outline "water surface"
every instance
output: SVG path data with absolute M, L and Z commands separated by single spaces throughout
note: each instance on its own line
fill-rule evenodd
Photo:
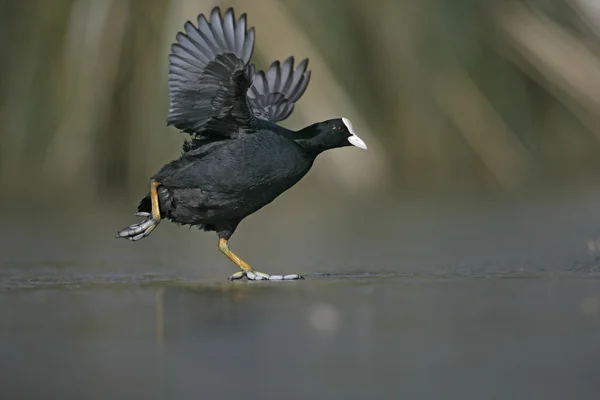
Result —
M 42 221 L 13 214 L 3 219 L 0 279 L 0 398 L 82 398 L 171 399 L 208 398 L 305 399 L 309 398 L 512 399 L 596 399 L 600 389 L 600 268 L 597 260 L 600 217 L 593 212 L 597 203 L 581 202 L 576 207 L 561 205 L 489 210 L 473 209 L 447 214 L 417 210 L 377 213 L 366 219 L 357 210 L 279 219 L 277 207 L 245 222 L 232 240 L 232 248 L 267 273 L 306 273 L 307 280 L 296 282 L 226 282 L 234 267 L 216 250 L 216 237 L 163 223 L 151 237 L 135 244 L 113 238 L 115 230 L 131 220 L 130 213 L 67 218 L 51 215 Z

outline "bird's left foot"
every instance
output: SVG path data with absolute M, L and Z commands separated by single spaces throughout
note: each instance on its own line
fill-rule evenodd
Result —
M 233 274 L 228 278 L 230 281 L 242 279 L 244 276 L 249 280 L 255 281 L 266 280 L 276 281 L 287 280 L 300 280 L 305 278 L 300 275 L 296 274 L 280 275 L 271 275 L 264 273 L 256 271 L 240 271 Z

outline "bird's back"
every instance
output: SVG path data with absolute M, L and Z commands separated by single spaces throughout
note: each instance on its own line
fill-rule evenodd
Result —
M 153 178 L 172 193 L 186 193 L 186 199 L 179 200 L 198 204 L 198 209 L 206 210 L 207 214 L 200 219 L 227 219 L 242 218 L 254 212 L 269 203 L 300 180 L 309 170 L 314 160 L 304 152 L 296 143 L 281 135 L 268 130 L 263 130 L 234 140 L 229 140 L 217 145 L 211 151 L 200 154 L 186 154 L 162 168 Z

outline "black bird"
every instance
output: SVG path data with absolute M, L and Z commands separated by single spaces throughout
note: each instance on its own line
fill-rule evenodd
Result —
M 149 194 L 139 203 L 137 216 L 146 217 L 145 221 L 132 225 L 118 232 L 118 237 L 136 241 L 149 235 L 164 217 L 181 225 L 197 226 L 207 231 L 217 231 L 219 249 L 242 270 L 230 276 L 231 280 L 246 277 L 251 280 L 300 279 L 299 275 L 270 275 L 256 271 L 228 248 L 228 241 L 242 220 L 269 203 L 300 180 L 310 169 L 317 156 L 325 150 L 352 145 L 364 149 L 368 146 L 356 135 L 349 119 L 339 118 L 316 123 L 298 131 L 289 130 L 276 124 L 289 116 L 309 83 L 311 71 L 307 70 L 308 58 L 294 67 L 294 58 L 290 57 L 282 63 L 274 61 L 266 72 L 256 70 L 250 62 L 254 46 L 254 28 L 247 29 L 245 13 L 237 21 L 231 8 L 222 15 L 219 7 L 214 7 L 208 19 L 200 13 L 197 27 L 189 21 L 184 24 L 185 33 L 179 32 L 169 54 L 169 82 L 170 104 L 167 123 L 190 135 L 185 141 L 181 157 L 167 164 L 151 178 Z

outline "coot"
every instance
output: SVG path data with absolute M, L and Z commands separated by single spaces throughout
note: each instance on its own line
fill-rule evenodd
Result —
M 200 14 L 197 26 L 188 21 L 184 26 L 185 32 L 178 33 L 169 58 L 169 81 L 170 105 L 167 122 L 190 136 L 184 142 L 182 156 L 166 165 L 150 178 L 150 191 L 139 203 L 137 216 L 146 218 L 143 222 L 131 225 L 117 233 L 117 237 L 136 241 L 148 236 L 164 218 L 181 225 L 197 226 L 207 231 L 217 231 L 219 249 L 241 269 L 228 279 L 272 280 L 301 279 L 299 275 L 270 275 L 257 271 L 229 249 L 228 241 L 242 220 L 271 202 L 278 196 L 298 182 L 310 169 L 317 156 L 325 150 L 352 145 L 362 149 L 368 148 L 355 133 L 351 122 L 343 117 L 316 123 L 298 131 L 289 130 L 276 124 L 292 114 L 295 104 L 306 90 L 311 75 L 307 58 L 294 67 L 294 58 L 273 62 L 266 72 L 257 70 L 250 62 L 254 46 L 254 28 L 247 29 L 245 14 L 236 20 L 231 7 L 222 15 L 219 7 L 215 7 L 208 18 Z

